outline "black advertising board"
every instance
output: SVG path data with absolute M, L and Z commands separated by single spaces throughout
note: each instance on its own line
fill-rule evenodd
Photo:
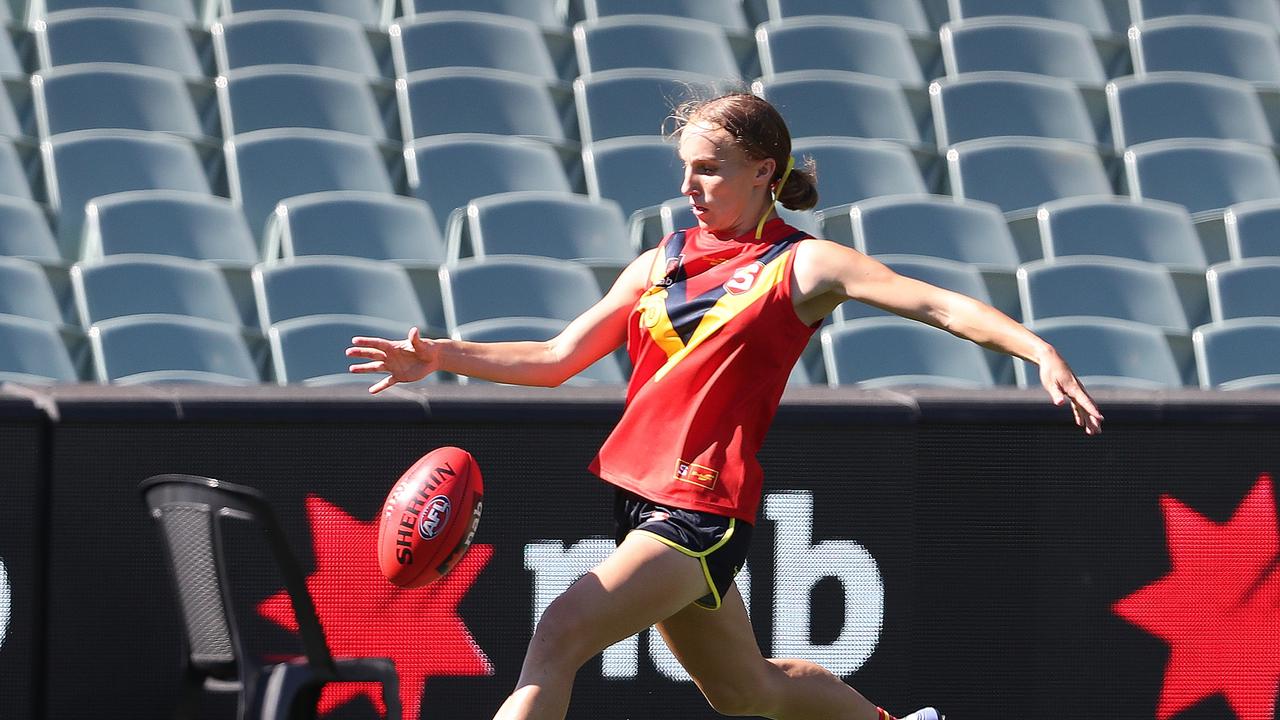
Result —
M 43 678 L 39 670 L 39 629 L 41 624 L 44 553 L 42 539 L 42 529 L 45 517 L 43 452 L 46 426 L 45 415 L 28 399 L 0 396 L 0 717 L 30 720 L 36 711 L 37 697 Z
M 975 404 L 961 413 L 884 398 L 847 404 L 791 402 L 780 413 L 761 458 L 770 479 L 748 566 L 740 581 L 764 652 L 821 660 L 878 703 L 900 713 L 933 703 L 954 717 L 1145 718 L 1272 720 L 1279 671 L 1269 638 L 1280 638 L 1276 492 L 1267 475 L 1280 467 L 1276 413 L 1257 407 L 1218 412 L 1113 408 L 1105 435 L 1087 439 L 1055 412 L 1027 411 L 1025 402 Z M 389 405 L 350 400 L 311 409 L 282 404 L 186 403 L 179 415 L 163 405 L 117 413 L 95 403 L 65 403 L 52 446 L 46 705 L 48 718 L 78 717 L 90 703 L 101 716 L 166 717 L 175 688 L 180 645 L 176 609 L 154 533 L 134 491 L 141 478 L 164 471 L 203 474 L 260 488 L 271 498 L 301 559 L 335 653 L 389 655 L 399 664 L 405 706 L 428 720 L 489 718 L 513 685 L 536 617 L 555 594 L 609 551 L 611 491 L 584 469 L 620 408 L 615 399 L 567 405 L 520 393 L 498 401 Z M 423 453 L 446 444 L 469 449 L 485 474 L 485 509 L 472 551 L 447 579 L 421 591 L 395 591 L 379 577 L 371 541 L 382 499 L 397 476 Z M 570 718 L 716 717 L 650 630 L 609 649 L 581 669 Z M 242 590 L 243 627 L 263 656 L 286 656 L 296 644 L 281 590 L 265 576 Z M 328 718 L 373 717 L 374 693 L 352 686 L 332 689 L 322 701 Z M 87 515 L 102 518 L 91 542 L 73 522 Z

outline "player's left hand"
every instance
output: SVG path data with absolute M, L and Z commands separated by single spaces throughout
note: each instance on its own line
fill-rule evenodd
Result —
M 1055 351 L 1051 351 L 1039 364 L 1041 383 L 1048 392 L 1054 404 L 1059 406 L 1069 402 L 1077 426 L 1082 427 L 1089 436 L 1101 433 L 1103 417 L 1098 407 L 1065 361 Z

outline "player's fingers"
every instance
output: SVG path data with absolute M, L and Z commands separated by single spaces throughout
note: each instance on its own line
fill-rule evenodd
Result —
M 376 360 L 385 360 L 387 356 L 384 351 L 372 348 L 360 347 L 348 347 L 345 353 L 347 357 L 360 358 L 364 358 Z
M 357 373 L 387 372 L 384 362 L 379 361 L 366 363 L 349 366 L 349 372 Z
M 352 338 L 351 343 L 353 346 L 370 348 L 375 348 L 383 351 L 388 352 L 394 349 L 395 343 L 384 338 L 357 336 Z
M 1102 413 L 1087 392 L 1077 383 L 1075 390 L 1072 394 L 1072 398 L 1090 415 L 1095 416 L 1100 420 L 1103 419 Z
M 376 394 L 398 383 L 394 376 L 387 376 L 369 388 L 370 394 Z

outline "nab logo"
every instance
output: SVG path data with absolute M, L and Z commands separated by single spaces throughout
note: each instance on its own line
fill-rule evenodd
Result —
M 419 525 L 419 533 L 424 540 L 430 540 L 435 538 L 447 523 L 450 512 L 450 501 L 446 496 L 440 495 L 430 499 L 427 506 L 422 513 Z
M 654 284 L 661 287 L 669 287 L 676 282 L 675 278 L 685 258 L 685 254 L 681 254 L 676 257 L 667 259 L 662 278 Z
M 11 605 L 11 592 L 9 579 L 4 562 L 0 559 L 0 648 L 3 647 L 7 632 L 10 617 Z
M 727 292 L 735 295 L 744 293 L 750 290 L 753 286 L 760 272 L 764 269 L 764 265 L 758 261 L 738 269 L 734 273 L 731 279 L 725 283 L 724 287 Z

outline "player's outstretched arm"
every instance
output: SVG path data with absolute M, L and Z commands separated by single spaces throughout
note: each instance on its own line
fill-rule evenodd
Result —
M 803 243 L 794 265 L 799 295 L 798 311 L 821 317 L 847 299 L 859 300 L 897 314 L 924 322 L 991 349 L 1021 358 L 1039 366 L 1041 382 L 1055 404 L 1069 403 L 1076 423 L 1088 434 L 1100 433 L 1103 415 L 1068 365 L 1050 344 L 997 309 L 967 296 L 899 275 L 878 261 L 854 250 L 828 241 L 810 240 Z
M 402 341 L 357 336 L 346 351 L 347 357 L 367 360 L 349 367 L 352 373 L 388 373 L 370 388 L 370 393 L 377 393 L 398 383 L 419 381 L 434 371 L 445 371 L 500 383 L 555 387 L 617 348 L 625 341 L 627 318 L 644 289 L 655 251 L 648 251 L 633 261 L 623 272 L 605 297 L 574 320 L 556 337 L 544 342 L 477 342 L 422 338 L 414 327 Z

